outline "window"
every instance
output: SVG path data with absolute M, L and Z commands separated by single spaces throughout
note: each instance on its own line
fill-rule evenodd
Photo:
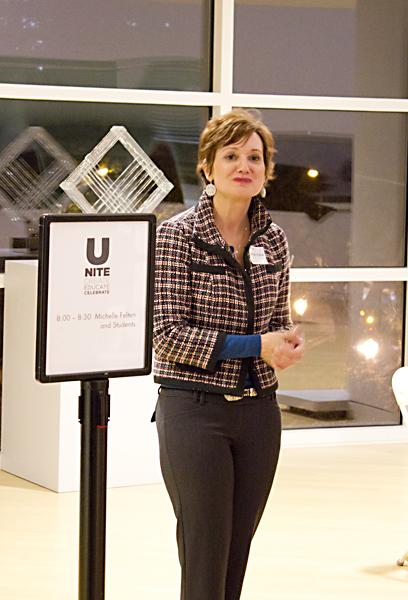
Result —
M 280 372 L 278 398 L 283 410 L 283 422 L 286 428 L 400 424 L 400 415 L 390 386 L 392 375 L 401 364 L 403 309 L 403 286 L 401 282 L 368 281 L 362 282 L 293 283 L 291 296 L 292 316 L 304 332 L 307 350 L 303 361 L 294 368 Z
M 399 424 L 399 413 L 391 391 L 391 374 L 404 361 L 403 324 L 407 314 L 406 289 L 408 270 L 406 265 L 407 53 L 408 3 L 404 0 L 218 0 L 126 0 L 119 5 L 95 0 L 56 5 L 49 0 L 8 0 L 3 2 L 0 26 L 0 261 L 11 255 L 35 254 L 38 215 L 17 210 L 19 172 L 14 187 L 4 177 L 10 157 L 18 148 L 30 185 L 53 161 L 68 174 L 114 125 L 123 125 L 174 184 L 174 191 L 156 210 L 159 221 L 195 204 L 202 187 L 195 175 L 198 136 L 210 114 L 224 112 L 237 105 L 257 108 L 275 135 L 278 150 L 276 180 L 269 185 L 266 201 L 276 222 L 287 232 L 293 259 L 292 311 L 306 332 L 307 350 L 303 364 L 280 373 L 279 395 L 285 428 L 304 428 Z M 61 193 L 57 181 L 51 196 L 57 210 L 61 210 Z M 117 168 L 123 168 L 121 155 L 108 157 Z
M 237 92 L 285 94 L 406 98 L 408 89 L 407 32 L 408 6 L 405 0 L 342 0 L 334 2 L 317 2 L 278 0 L 236 0 L 235 19 L 234 88 Z
M 62 206 L 60 183 L 106 134 L 112 125 L 123 125 L 175 186 L 166 199 L 157 209 L 159 221 L 194 204 L 199 194 L 198 184 L 195 173 L 198 137 L 208 117 L 208 109 L 184 106 L 136 105 L 122 105 L 119 112 L 116 104 L 12 101 L 3 100 L 1 104 L 0 189 L 0 216 L 1 220 L 0 239 L 1 248 L 13 248 L 20 253 L 24 244 L 28 244 L 30 250 L 35 250 L 38 217 L 41 212 L 59 212 L 67 210 L 77 210 L 75 206 Z M 124 154 L 109 153 L 110 167 L 118 171 L 126 167 Z M 46 189 L 38 177 L 51 164 L 54 184 Z M 41 200 L 37 210 L 30 208 L 30 198 L 36 194 Z
M 406 115 L 368 112 L 262 110 L 262 115 L 273 132 L 278 152 L 276 156 L 276 179 L 268 185 L 266 204 L 272 211 L 273 218 L 286 231 L 290 244 L 294 267 L 315 266 L 319 267 L 370 266 L 403 266 L 405 257 L 405 226 L 407 126 Z
M 95 87 L 189 90 L 208 90 L 210 83 L 210 18 L 211 2 L 207 0 L 190 1 L 126 0 L 119 4 L 105 0 L 74 0 L 56 5 L 52 0 L 3 1 L 0 19 L 0 78 L 2 82 Z

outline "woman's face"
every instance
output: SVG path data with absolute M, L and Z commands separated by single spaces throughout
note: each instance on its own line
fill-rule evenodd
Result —
M 232 144 L 219 148 L 216 152 L 211 173 L 206 173 L 207 180 L 213 180 L 217 190 L 217 195 L 221 195 L 227 197 L 236 197 L 249 199 L 258 194 L 265 182 L 265 167 L 263 155 L 263 144 L 261 138 L 257 133 L 253 133 L 247 140 L 242 140 Z

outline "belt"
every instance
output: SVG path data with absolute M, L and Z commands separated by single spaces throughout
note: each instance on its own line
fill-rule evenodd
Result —
M 244 391 L 243 395 L 239 396 L 225 394 L 224 397 L 227 401 L 237 401 L 242 399 L 245 397 L 254 397 L 258 395 L 256 389 L 252 387 L 250 388 L 245 388 Z
M 184 389 L 169 387 L 164 385 L 159 387 L 159 394 L 161 388 L 163 391 L 167 390 L 172 391 L 170 390 L 177 391 L 180 395 L 187 394 L 194 394 L 197 398 L 202 396 L 204 400 L 205 398 L 221 401 L 237 401 L 242 400 L 250 397 L 265 398 L 270 396 L 270 394 L 274 394 L 274 392 L 269 392 L 266 394 L 258 394 L 255 388 L 245 388 L 242 395 L 237 396 L 235 395 L 223 394 L 219 392 L 209 392 L 191 389 Z

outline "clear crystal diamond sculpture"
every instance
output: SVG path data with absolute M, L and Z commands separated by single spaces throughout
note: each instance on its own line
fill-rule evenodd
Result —
M 69 198 L 59 189 L 59 185 L 76 166 L 76 162 L 64 148 L 42 127 L 28 127 L 0 152 L 0 206 L 17 218 L 23 218 L 29 222 L 37 220 L 39 214 L 46 212 L 63 212 L 70 202 Z
M 153 211 L 174 186 L 168 181 L 162 172 L 147 155 L 123 126 L 113 126 L 107 134 L 85 158 L 60 186 L 75 204 L 85 213 L 145 213 Z

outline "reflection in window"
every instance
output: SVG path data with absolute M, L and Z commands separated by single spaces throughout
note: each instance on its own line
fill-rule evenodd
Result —
M 283 409 L 284 427 L 291 428 L 301 427 L 399 424 L 400 416 L 391 388 L 391 376 L 401 364 L 401 348 L 403 313 L 403 285 L 399 282 L 360 282 L 356 283 L 293 283 L 291 296 L 292 316 L 304 331 L 306 342 L 305 358 L 294 368 L 279 373 L 280 384 L 278 397 Z
M 58 186 L 75 167 L 76 163 L 72 158 L 52 137 L 43 127 L 28 127 L 0 152 L 0 206 L 14 219 L 25 219 L 28 223 L 37 221 L 39 215 L 45 211 L 56 212 L 63 211 L 67 207 L 69 200 Z
M 352 168 L 352 140 L 347 137 L 334 137 L 314 135 L 295 135 L 289 136 L 277 134 L 274 139 L 279 150 L 275 174 L 276 178 L 269 184 L 266 205 L 272 209 L 282 211 L 300 212 L 304 213 L 313 220 L 319 221 L 331 212 L 342 210 L 350 212 Z
M 381 97 L 406 98 L 408 83 L 407 41 L 408 3 L 404 0 L 358 0 L 339 2 L 289 2 L 285 0 L 235 0 L 235 13 L 234 91 L 249 93 Z
M 0 77 L 2 82 L 21 83 L 150 89 L 195 90 L 208 91 L 210 76 L 209 60 L 210 53 L 211 1 L 205 0 L 176 2 L 171 0 L 124 0 L 119 4 L 105 0 L 73 0 L 68 3 L 56 3 L 52 0 L 27 0 L 23 2 L 2 2 L 2 11 L 0 17 Z
M 266 202 L 275 221 L 283 227 L 288 236 L 294 267 L 315 266 L 327 267 L 348 266 L 403 266 L 405 250 L 406 166 L 407 115 L 392 113 L 358 113 L 335 111 L 307 111 L 263 110 L 261 114 L 274 134 L 278 152 L 276 156 L 276 178 L 268 184 Z M 384 227 L 384 214 L 388 225 Z
M 103 138 L 113 125 L 123 125 L 174 186 L 170 193 L 155 211 L 159 221 L 184 210 L 196 202 L 201 188 L 197 181 L 195 173 L 199 135 L 208 117 L 207 109 L 187 107 L 143 106 L 57 102 L 1 101 L 0 151 L 0 243 L 0 256 L 31 254 L 36 251 L 38 215 L 44 212 L 74 212 L 79 210 L 75 204 L 65 202 L 65 196 L 59 192 L 59 184 Z M 128 153 L 122 151 L 118 145 L 106 157 L 107 162 L 105 166 L 114 178 L 124 171 L 128 163 Z M 6 161 L 5 154 L 10 154 L 9 150 L 18 147 L 19 151 L 17 164 L 12 163 L 16 156 L 15 151 Z M 30 132 L 36 133 L 28 146 L 20 141 L 26 139 Z M 42 181 L 40 173 L 47 186 L 35 184 Z

